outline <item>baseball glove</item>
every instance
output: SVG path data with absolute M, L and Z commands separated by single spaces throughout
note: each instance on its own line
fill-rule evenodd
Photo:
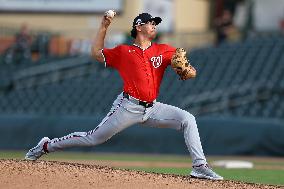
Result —
M 186 57 L 186 51 L 182 48 L 177 48 L 173 56 L 172 57 L 171 61 L 171 65 L 176 72 L 180 77 L 181 80 L 186 80 L 192 78 L 194 78 L 196 75 L 196 71 L 194 67 L 192 66 L 191 66 Z

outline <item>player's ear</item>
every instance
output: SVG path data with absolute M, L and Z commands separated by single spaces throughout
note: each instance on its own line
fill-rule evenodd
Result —
M 137 27 L 136 25 L 136 30 L 141 32 L 142 31 L 142 27 L 143 26 L 139 25 Z

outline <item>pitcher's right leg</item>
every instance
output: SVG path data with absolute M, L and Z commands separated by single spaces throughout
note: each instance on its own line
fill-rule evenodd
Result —
M 137 122 L 137 121 L 136 117 L 131 115 L 127 110 L 120 106 L 114 112 L 110 112 L 95 129 L 88 132 L 75 132 L 63 137 L 53 139 L 47 143 L 47 148 L 45 149 L 49 152 L 51 152 L 70 147 L 85 146 L 95 146 L 99 144 L 103 143 L 112 137 L 112 136 L 121 131 Z
M 60 138 L 55 138 L 51 140 L 46 137 L 44 139 L 46 140 L 41 140 L 37 146 L 29 150 L 26 155 L 25 159 L 30 160 L 35 160 L 42 156 L 43 154 L 56 151 L 70 147 L 87 146 L 95 146 L 104 142 L 111 138 L 115 134 L 130 126 L 141 121 L 143 114 L 143 110 L 136 112 L 131 112 L 131 108 L 128 103 L 127 99 L 123 99 L 120 95 L 117 100 L 114 102 L 113 107 L 106 117 L 102 121 L 95 129 L 88 132 L 75 132 Z

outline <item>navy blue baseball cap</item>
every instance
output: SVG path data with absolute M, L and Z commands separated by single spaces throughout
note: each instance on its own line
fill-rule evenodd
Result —
M 156 24 L 157 26 L 160 22 L 161 24 L 162 19 L 159 17 L 153 17 L 148 13 L 142 13 L 140 14 L 134 19 L 132 27 L 134 28 L 136 26 L 142 25 L 147 23 L 149 21 L 154 21 Z

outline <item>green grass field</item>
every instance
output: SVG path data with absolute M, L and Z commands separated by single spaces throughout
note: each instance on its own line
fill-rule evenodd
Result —
M 111 162 L 122 162 L 121 166 L 119 165 L 113 167 L 119 168 L 143 171 L 149 172 L 162 173 L 176 174 L 183 175 L 188 175 L 190 171 L 190 159 L 186 156 L 170 155 L 156 155 L 134 154 L 112 154 L 90 153 L 68 152 L 57 152 L 59 153 L 50 154 L 41 158 L 44 160 L 71 161 L 83 162 L 85 161 L 88 163 L 97 160 L 95 161 L 109 162 L 109 165 L 112 166 Z M 251 169 L 231 169 L 219 168 L 215 167 L 214 170 L 221 175 L 227 180 L 234 180 L 253 183 L 260 183 L 276 185 L 284 185 L 284 158 L 275 158 L 233 157 L 208 157 L 209 162 L 222 159 L 246 160 L 253 162 L 255 168 Z M 166 164 L 178 164 L 183 163 L 189 165 L 188 167 L 182 167 L 144 166 L 146 167 L 137 166 L 125 165 L 125 162 L 140 162 L 145 163 L 148 165 L 154 165 L 155 162 Z M 21 151 L 0 151 L 0 159 L 23 159 L 25 152 Z

